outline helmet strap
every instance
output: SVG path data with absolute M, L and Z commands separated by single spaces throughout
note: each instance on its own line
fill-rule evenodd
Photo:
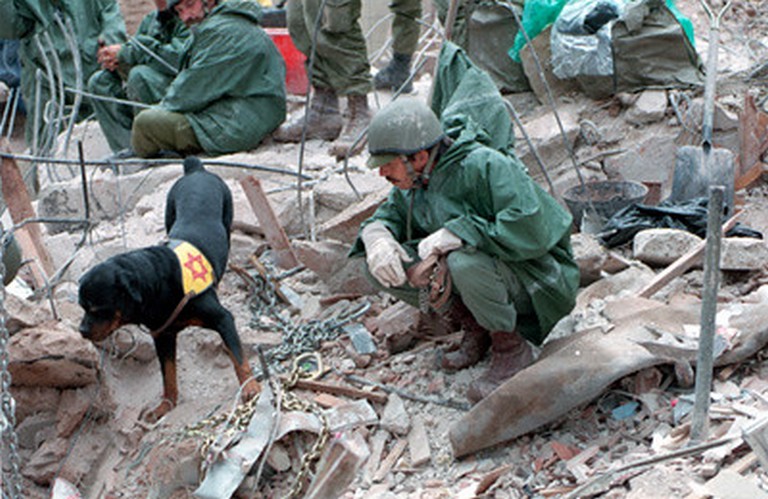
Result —
M 436 159 L 439 148 L 439 144 L 436 144 L 430 151 L 426 165 L 421 172 L 417 172 L 409 158 L 405 155 L 400 156 L 406 168 L 407 173 L 412 180 L 413 188 L 421 188 L 426 189 L 432 171 L 436 162 Z

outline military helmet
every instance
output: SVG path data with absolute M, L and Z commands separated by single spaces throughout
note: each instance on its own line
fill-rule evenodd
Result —
M 436 115 L 426 104 L 416 98 L 400 98 L 387 105 L 372 118 L 368 133 L 368 146 L 370 157 L 367 163 L 370 168 L 377 168 L 392 161 L 400 155 L 408 155 L 430 148 L 436 144 L 443 138 L 444 134 L 442 127 Z

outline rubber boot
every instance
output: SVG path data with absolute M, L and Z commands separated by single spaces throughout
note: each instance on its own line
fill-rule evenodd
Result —
M 451 332 L 449 324 L 446 318 L 433 311 L 425 313 L 421 311 L 415 324 L 407 330 L 398 334 L 394 334 L 386 337 L 385 341 L 387 350 L 391 354 L 399 353 L 413 348 L 419 340 L 445 335 Z
M 439 359 L 440 367 L 444 370 L 450 372 L 466 368 L 474 365 L 481 360 L 490 347 L 491 342 L 489 332 L 477 323 L 472 314 L 459 299 L 454 298 L 450 313 L 451 323 L 456 330 L 462 329 L 464 333 L 458 348 L 441 352 Z
M 411 57 L 410 55 L 394 53 L 393 57 L 387 66 L 377 73 L 374 78 L 374 85 L 376 89 L 386 89 L 396 91 L 408 80 L 410 73 Z M 408 81 L 402 90 L 402 93 L 410 93 L 413 89 L 412 81 Z
M 315 88 L 308 112 L 305 140 L 316 139 L 331 141 L 335 140 L 340 134 L 343 124 L 339 108 L 338 96 L 334 90 L 322 88 Z M 303 113 L 299 113 L 291 122 L 284 124 L 273 133 L 273 139 L 278 142 L 290 142 L 297 143 L 301 141 L 305 122 L 305 117 Z
M 492 349 L 491 359 L 489 368 L 481 377 L 470 384 L 467 393 L 467 397 L 472 403 L 476 403 L 486 397 L 501 384 L 521 370 L 533 363 L 533 352 L 529 343 L 516 331 L 510 332 L 497 331 L 491 333 Z
M 352 156 L 357 154 L 363 149 L 364 141 L 360 140 L 356 145 L 355 141 L 359 138 L 370 123 L 371 115 L 368 105 L 367 95 L 351 94 L 347 96 L 347 112 L 348 120 L 341 135 L 328 152 L 338 160 L 344 159 L 347 155 Z M 349 149 L 354 146 L 356 148 L 352 151 Z

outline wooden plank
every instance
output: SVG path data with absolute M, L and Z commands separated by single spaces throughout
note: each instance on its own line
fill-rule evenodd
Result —
M 270 204 L 259 180 L 252 176 L 241 179 L 241 185 L 252 208 L 260 223 L 262 229 L 267 240 L 275 255 L 275 263 L 282 268 L 289 269 L 299 266 L 299 262 L 292 249 L 291 245 Z
M 407 445 L 407 439 L 399 439 L 393 447 L 378 469 L 373 478 L 373 482 L 381 482 L 389 473 L 403 453 Z
M 362 390 L 351 387 L 310 380 L 305 380 L 301 379 L 296 382 L 296 388 L 309 390 L 328 393 L 335 395 L 340 395 L 355 398 L 364 398 L 370 401 L 385 404 L 388 398 L 386 394 L 376 393 Z
M 26 186 L 18 166 L 13 158 L 3 157 L 0 167 L 0 181 L 2 185 L 2 194 L 14 224 L 18 224 L 22 222 L 36 217 Z M 14 233 L 25 259 L 31 259 L 38 263 L 30 266 L 36 290 L 44 287 L 47 281 L 46 277 L 53 275 L 55 269 L 51 258 L 43 242 L 40 226 L 35 223 L 31 223 L 17 229 Z M 5 138 L 0 138 L 0 149 L 5 152 L 10 153 L 10 148 Z
M 680 276 L 692 267 L 703 255 L 706 245 L 706 240 L 703 240 L 661 272 L 654 279 L 638 292 L 637 296 L 643 298 L 649 298 L 675 278 Z M 723 234 L 726 234 L 730 229 L 734 227 L 741 212 L 737 212 L 734 216 L 729 219 L 722 227 Z

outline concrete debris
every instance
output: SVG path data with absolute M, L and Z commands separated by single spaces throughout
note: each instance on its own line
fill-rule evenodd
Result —
M 402 398 L 396 394 L 392 394 L 389 398 L 388 402 L 384 409 L 380 424 L 382 428 L 396 435 L 407 435 L 411 427 L 411 421 Z
M 758 270 L 764 267 L 767 260 L 768 262 L 768 247 L 764 240 L 749 238 L 726 238 L 722 240 L 720 267 L 722 271 L 743 271 Z
M 689 251 L 703 240 L 699 237 L 687 231 L 676 229 L 659 228 L 642 230 L 634 236 L 632 249 L 634 258 L 652 266 L 666 266 L 672 263 Z
M 626 115 L 627 122 L 637 126 L 645 125 L 659 121 L 663 119 L 666 113 L 667 105 L 667 95 L 665 90 L 646 90 L 639 93 L 639 97 L 633 104 L 631 108 L 627 110 Z
M 97 382 L 99 355 L 93 344 L 85 339 L 78 333 L 58 323 L 53 322 L 22 330 L 11 338 L 8 344 L 8 350 L 10 359 L 8 368 L 11 374 L 14 386 L 24 386 L 63 388 L 75 388 L 87 386 Z

